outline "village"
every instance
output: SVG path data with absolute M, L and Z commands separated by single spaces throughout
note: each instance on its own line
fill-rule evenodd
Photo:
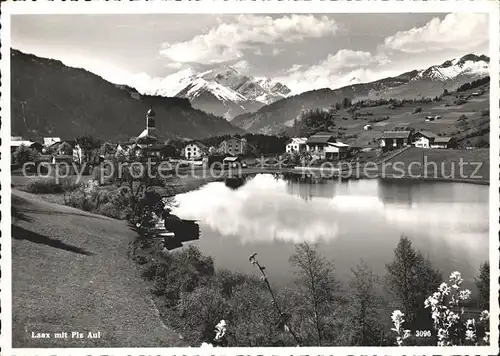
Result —
M 155 124 L 155 111 L 151 108 L 146 114 L 146 127 L 139 135 L 128 142 L 105 142 L 101 144 L 97 141 L 85 137 L 74 139 L 62 139 L 58 137 L 44 137 L 42 142 L 28 140 L 21 137 L 11 137 L 11 153 L 15 154 L 16 150 L 29 148 L 34 153 L 35 160 L 32 167 L 39 172 L 39 167 L 55 166 L 61 163 L 80 166 L 89 165 L 84 173 L 91 174 L 92 168 L 106 161 L 145 161 L 149 159 L 158 162 L 167 161 L 189 166 L 210 166 L 216 162 L 225 167 L 231 167 L 240 164 L 244 169 L 260 155 L 270 156 L 271 152 L 259 152 L 252 148 L 245 137 L 238 135 L 225 139 L 217 146 L 209 146 L 200 140 L 188 140 L 180 147 L 169 142 L 161 142 L 157 135 Z M 282 152 L 275 155 L 280 159 L 304 154 L 321 161 L 337 162 L 357 160 L 362 152 L 375 152 L 382 154 L 389 151 L 412 147 L 431 149 L 453 149 L 457 147 L 454 138 L 439 135 L 427 130 L 417 130 L 407 127 L 397 128 L 386 130 L 379 133 L 376 147 L 361 147 L 344 143 L 333 132 L 321 130 L 307 137 L 292 137 L 283 142 Z M 364 131 L 372 130 L 372 126 L 368 124 L 363 127 Z

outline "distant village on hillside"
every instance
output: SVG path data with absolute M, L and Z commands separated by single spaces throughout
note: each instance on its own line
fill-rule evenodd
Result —
M 11 137 L 11 153 L 13 154 L 22 147 L 28 148 L 37 153 L 36 158 L 36 164 L 43 162 L 50 164 L 55 164 L 60 162 L 73 163 L 80 165 L 86 163 L 97 164 L 107 160 L 129 161 L 150 159 L 154 161 L 162 161 L 174 159 L 179 159 L 196 165 L 217 161 L 235 162 L 239 160 L 260 154 L 268 154 L 273 152 L 256 152 L 255 148 L 241 135 L 230 136 L 217 145 L 209 145 L 200 140 L 188 140 L 180 147 L 167 141 L 161 143 L 156 134 L 155 120 L 156 114 L 152 107 L 146 114 L 146 122 L 145 129 L 136 137 L 127 142 L 105 142 L 101 144 L 97 141 L 87 137 L 72 139 L 62 139 L 58 137 L 44 137 L 42 142 L 35 142 L 18 137 Z M 316 159 L 335 162 L 341 160 L 353 159 L 357 153 L 378 150 L 382 152 L 410 147 L 434 149 L 451 149 L 456 148 L 456 140 L 452 137 L 440 136 L 430 131 L 422 130 L 417 131 L 407 127 L 403 127 L 384 131 L 379 135 L 377 147 L 360 147 L 343 143 L 333 132 L 321 130 L 307 137 L 291 137 L 285 141 L 281 140 L 282 149 L 280 153 L 287 155 L 299 155 L 305 153 Z M 368 124 L 362 128 L 366 131 L 372 130 L 372 126 Z M 439 116 L 426 118 L 428 120 L 440 120 Z

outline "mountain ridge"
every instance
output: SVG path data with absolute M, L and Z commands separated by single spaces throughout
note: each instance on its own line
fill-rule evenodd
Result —
M 244 130 L 235 127 L 222 118 L 194 109 L 188 99 L 143 95 L 130 86 L 112 84 L 101 77 L 83 69 L 70 67 L 57 60 L 38 57 L 32 54 L 27 54 L 15 49 L 11 49 L 11 134 L 28 138 L 39 138 L 45 136 L 59 136 L 64 139 L 84 135 L 92 135 L 102 140 L 121 141 L 127 140 L 138 135 L 145 128 L 145 114 L 152 104 L 157 114 L 156 119 L 157 132 L 160 139 L 185 137 L 190 138 L 198 138 L 229 133 L 240 133 Z
M 223 117 L 229 120 L 241 113 L 254 111 L 263 106 L 285 97 L 292 91 L 283 84 L 266 77 L 256 77 L 243 75 L 236 68 L 226 65 L 218 68 L 202 72 L 197 72 L 191 68 L 185 69 L 163 78 L 155 87 L 147 89 L 146 93 L 161 96 L 187 98 L 195 108 Z
M 316 89 L 287 97 L 260 108 L 255 112 L 238 115 L 230 122 L 250 132 L 271 134 L 280 132 L 287 127 L 292 120 L 299 118 L 301 111 L 310 109 L 327 108 L 331 105 L 342 101 L 344 97 L 353 100 L 398 99 L 409 99 L 427 97 L 434 97 L 442 94 L 444 89 L 453 90 L 463 84 L 489 75 L 489 57 L 482 55 L 468 54 L 425 69 L 409 71 L 394 77 L 389 77 L 366 83 L 358 83 L 334 89 L 326 88 Z

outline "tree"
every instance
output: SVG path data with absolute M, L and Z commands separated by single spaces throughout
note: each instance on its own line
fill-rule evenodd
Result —
M 100 155 L 107 156 L 105 155 L 114 154 L 115 152 L 115 148 L 113 144 L 106 142 L 100 147 L 99 151 Z
M 72 155 L 73 153 L 73 147 L 67 142 L 63 142 L 59 147 L 58 152 L 59 150 L 59 154 L 64 155 Z
M 101 144 L 99 140 L 90 135 L 86 135 L 75 138 L 77 139 L 74 140 L 83 148 L 89 149 L 89 150 L 98 148 L 102 145 Z
M 433 269 L 431 263 L 412 247 L 412 244 L 408 237 L 402 235 L 394 252 L 395 256 L 394 261 L 386 265 L 387 271 L 386 280 L 386 284 L 388 288 L 393 295 L 401 304 L 408 322 L 412 326 L 427 324 L 430 320 L 427 312 L 424 312 L 424 302 L 428 295 L 440 285 L 442 278 L 439 272 Z
M 309 334 L 311 328 L 304 324 L 308 323 L 313 327 L 317 345 L 322 346 L 325 340 L 329 340 L 329 327 L 327 318 L 334 311 L 337 300 L 337 295 L 339 287 L 339 283 L 335 277 L 333 264 L 318 254 L 315 246 L 307 243 L 301 243 L 295 246 L 295 253 L 290 257 L 289 262 L 295 269 L 295 284 L 298 290 L 298 294 L 302 302 L 302 311 L 306 311 L 303 315 L 307 320 L 301 321 Z M 303 340 L 306 341 L 311 338 L 305 337 Z
M 13 154 L 13 161 L 15 164 L 22 165 L 27 162 L 34 162 L 35 160 L 38 156 L 39 155 L 37 151 L 30 148 L 23 144 L 19 145 Z
M 338 113 L 334 110 L 311 109 L 313 110 L 306 110 L 302 112 L 300 121 L 303 127 L 302 133 L 306 136 L 308 136 L 318 131 L 327 131 L 331 129 L 336 126 L 336 121 L 339 117 Z
M 490 296 L 490 266 L 488 260 L 480 265 L 479 276 L 475 279 L 475 283 L 479 291 L 479 307 L 483 310 L 490 310 L 490 302 L 489 304 Z
M 353 275 L 349 284 L 350 313 L 351 317 L 350 324 L 352 334 L 351 339 L 351 344 L 358 346 L 377 346 L 381 345 L 383 333 L 380 332 L 383 328 L 380 322 L 380 317 L 378 310 L 382 303 L 382 299 L 377 292 L 377 286 L 380 282 L 379 277 L 368 267 L 363 260 L 353 269 L 351 269 Z
M 349 108 L 352 104 L 351 99 L 350 99 L 346 97 L 344 97 L 342 101 L 342 107 L 345 109 Z

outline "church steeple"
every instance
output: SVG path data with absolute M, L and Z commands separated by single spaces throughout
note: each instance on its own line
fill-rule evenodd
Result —
M 155 123 L 155 118 L 156 114 L 152 107 L 152 105 L 150 105 L 150 109 L 147 111 L 146 116 L 146 126 L 143 132 L 138 136 L 136 140 L 142 141 L 147 140 L 157 140 L 155 133 L 156 128 Z
M 152 107 L 152 105 L 150 105 L 150 109 L 148 111 L 146 115 L 146 127 L 148 131 L 154 131 L 155 129 L 155 119 L 156 114 Z

